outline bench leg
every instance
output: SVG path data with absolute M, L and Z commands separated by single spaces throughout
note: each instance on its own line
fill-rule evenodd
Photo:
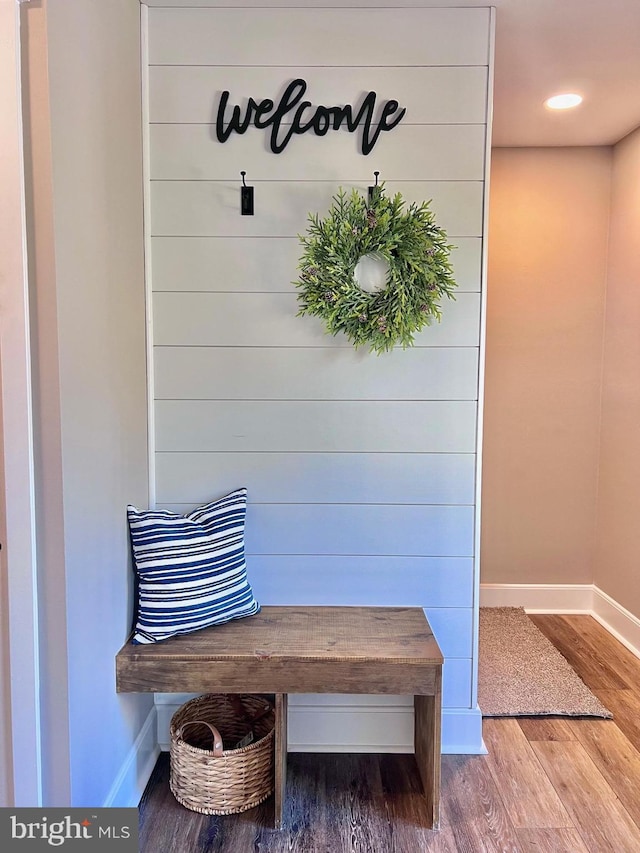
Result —
M 414 695 L 415 725 L 415 733 L 414 738 L 416 759 L 422 781 L 427 804 L 430 827 L 435 830 L 439 829 L 440 774 L 441 770 L 441 673 L 437 673 L 436 694 L 432 696 Z
M 275 699 L 275 752 L 274 763 L 275 767 L 274 796 L 274 824 L 276 829 L 282 828 L 283 818 L 283 811 L 286 794 L 287 753 L 288 749 L 287 738 L 287 718 L 288 694 L 276 694 Z

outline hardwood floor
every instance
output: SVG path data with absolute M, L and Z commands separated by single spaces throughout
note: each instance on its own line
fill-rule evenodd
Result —
M 140 853 L 409 853 L 638 853 L 640 849 L 640 661 L 589 616 L 533 616 L 533 620 L 571 663 L 588 686 L 614 714 L 614 720 L 548 717 L 484 719 L 483 732 L 488 754 L 483 756 L 443 755 L 442 764 L 441 830 L 437 833 L 425 828 L 425 803 L 415 759 L 410 755 L 290 754 L 284 830 L 271 830 L 272 799 L 244 814 L 221 817 L 198 815 L 179 806 L 168 788 L 168 753 L 162 754 L 140 804 Z

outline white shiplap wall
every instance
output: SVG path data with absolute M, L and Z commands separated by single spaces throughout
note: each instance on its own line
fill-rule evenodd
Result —
M 183 511 L 244 484 L 249 490 L 246 539 L 249 576 L 261 603 L 409 605 L 424 606 L 445 655 L 443 740 L 446 751 L 472 752 L 481 750 L 480 720 L 474 693 L 476 663 L 477 493 L 482 262 L 491 24 L 489 8 L 250 8 L 150 7 L 148 21 L 148 220 L 150 224 L 156 504 Z M 355 351 L 345 338 L 327 336 L 316 318 L 298 318 L 294 281 L 308 212 L 325 213 L 339 186 L 365 191 L 378 169 L 389 193 L 400 191 L 408 201 L 430 200 L 437 219 L 456 247 L 452 256 L 458 285 L 457 300 L 444 302 L 442 323 L 422 331 L 414 348 L 377 356 Z M 220 90 L 231 90 L 231 103 L 277 96 L 297 76 L 308 81 L 307 97 L 315 104 L 357 103 L 365 91 L 376 90 L 380 102 L 393 98 L 408 110 L 397 129 L 381 134 L 371 155 L 360 154 L 358 134 L 295 135 L 282 155 L 270 153 L 266 132 L 253 129 L 218 144 L 213 125 Z M 302 697 L 292 697 L 290 736 L 292 749 L 412 749 L 411 704 L 407 697 Z M 166 746 L 168 719 L 184 696 L 159 695 L 160 739 Z M 239 215 L 240 170 L 255 189 L 255 216 Z

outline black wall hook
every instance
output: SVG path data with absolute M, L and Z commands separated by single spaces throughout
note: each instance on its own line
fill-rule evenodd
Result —
M 245 179 L 246 171 L 242 170 L 241 173 L 242 178 L 241 197 L 241 215 L 254 215 L 254 186 L 247 186 Z
M 369 203 L 372 201 L 375 189 L 378 187 L 378 180 L 380 172 L 378 171 L 374 171 L 375 181 L 375 186 L 368 186 L 368 199 Z

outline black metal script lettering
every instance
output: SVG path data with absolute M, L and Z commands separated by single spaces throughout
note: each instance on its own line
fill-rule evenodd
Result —
M 293 136 L 310 131 L 322 137 L 332 130 L 339 130 L 344 124 L 349 132 L 356 132 L 361 124 L 363 128 L 361 146 L 362 153 L 366 155 L 371 152 L 382 132 L 391 130 L 399 124 L 406 112 L 406 108 L 400 108 L 397 100 L 384 101 L 379 119 L 375 120 L 377 94 L 373 91 L 368 92 L 355 115 L 353 106 L 313 106 L 309 100 L 302 100 L 307 90 L 307 82 L 298 77 L 286 87 L 277 105 L 270 99 L 259 101 L 249 97 L 244 113 L 239 105 L 232 106 L 230 117 L 225 126 L 225 115 L 229 103 L 230 91 L 221 92 L 216 121 L 216 135 L 219 142 L 225 143 L 233 132 L 243 135 L 252 123 L 258 129 L 270 129 L 270 148 L 273 153 L 282 153 Z M 291 125 L 283 124 L 284 119 L 292 112 Z

